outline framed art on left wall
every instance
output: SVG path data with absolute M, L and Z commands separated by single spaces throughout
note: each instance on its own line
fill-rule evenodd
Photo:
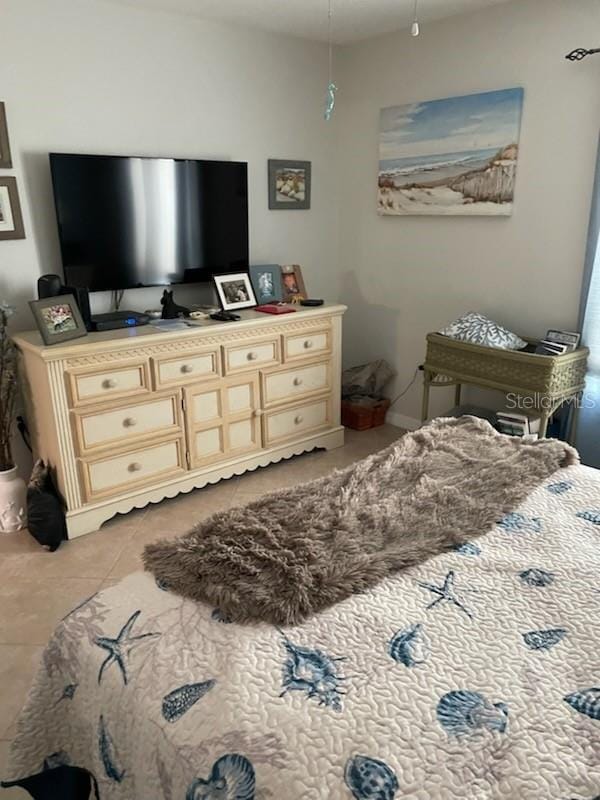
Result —
M 21 239 L 25 238 L 23 220 L 19 200 L 16 178 L 12 177 L 0 177 L 0 240 Z
M 8 169 L 12 168 L 12 160 L 10 150 L 5 104 L 0 101 L 0 168 L 4 169 Z

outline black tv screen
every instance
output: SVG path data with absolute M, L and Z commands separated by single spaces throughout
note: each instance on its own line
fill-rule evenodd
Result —
M 213 274 L 246 270 L 249 258 L 247 164 L 242 162 L 202 161 L 156 158 L 61 154 L 51 153 L 50 161 L 65 281 L 68 286 L 87 287 L 90 291 L 128 289 L 137 287 L 209 281 Z

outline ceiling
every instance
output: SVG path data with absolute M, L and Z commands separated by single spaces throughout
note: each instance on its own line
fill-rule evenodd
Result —
M 142 8 L 177 13 L 194 17 L 209 19 L 322 41 L 327 41 L 327 0 L 111 0 L 116 3 Z M 343 44 L 409 27 L 413 18 L 414 0 L 332 0 L 334 13 L 333 22 L 333 38 L 336 43 Z M 424 23 L 463 13 L 472 12 L 510 0 L 419 0 L 419 18 Z

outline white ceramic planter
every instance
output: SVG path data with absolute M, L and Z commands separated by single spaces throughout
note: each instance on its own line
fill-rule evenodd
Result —
M 26 528 L 26 489 L 25 482 L 17 475 L 17 467 L 0 472 L 0 533 L 14 532 Z

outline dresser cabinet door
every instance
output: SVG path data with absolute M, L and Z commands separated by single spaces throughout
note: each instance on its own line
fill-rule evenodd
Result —
M 212 462 L 259 450 L 261 446 L 260 433 L 260 405 L 258 375 L 243 377 L 237 377 L 184 389 L 185 401 L 187 434 L 191 468 L 196 468 Z

